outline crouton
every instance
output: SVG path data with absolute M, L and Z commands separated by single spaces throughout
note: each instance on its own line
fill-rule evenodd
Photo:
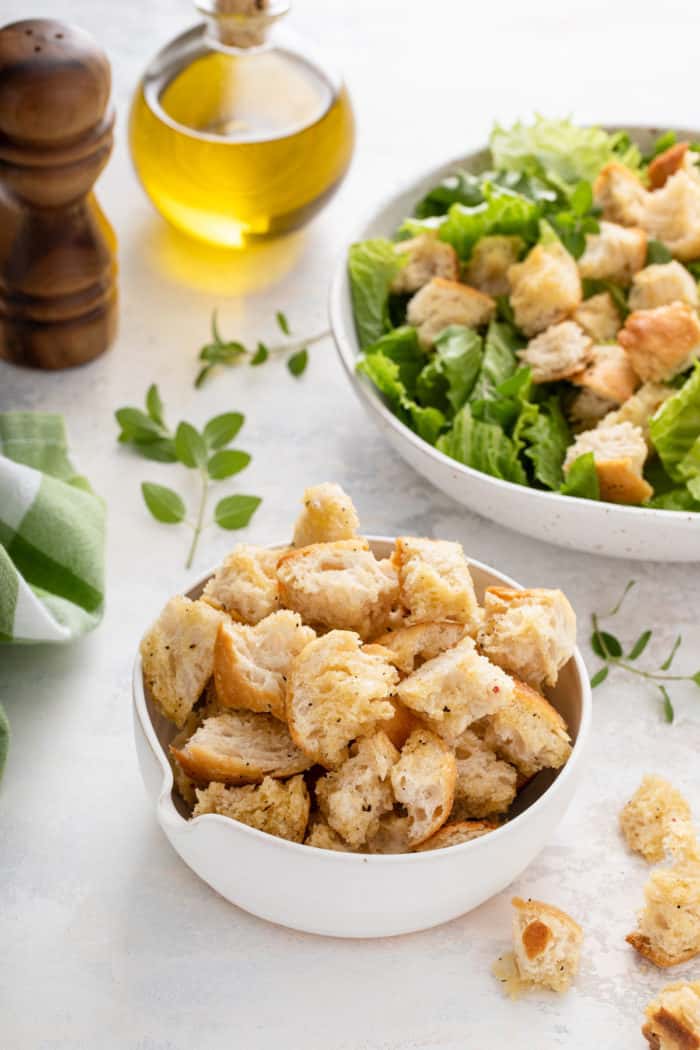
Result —
M 313 544 L 284 555 L 279 562 L 278 573 L 280 599 L 284 606 L 299 613 L 307 624 L 322 628 L 332 627 L 356 631 L 365 639 L 384 629 L 392 608 L 398 597 L 397 581 L 391 566 L 383 566 L 368 549 L 366 541 L 357 539 Z
M 631 311 L 647 310 L 677 302 L 683 302 L 694 308 L 698 308 L 699 300 L 697 283 L 688 270 L 678 261 L 674 260 L 666 263 L 650 265 L 641 270 L 635 275 L 629 297 L 629 306 Z
M 471 841 L 497 829 L 499 825 L 494 821 L 467 821 L 452 821 L 446 824 L 433 835 L 418 846 L 415 852 L 420 852 L 446 848 Z
M 544 684 L 556 686 L 559 671 L 573 654 L 576 641 L 576 616 L 565 595 L 560 590 L 540 589 L 519 590 L 500 586 L 493 586 L 486 589 L 484 600 L 485 623 L 478 636 L 479 647 L 491 661 L 536 689 Z
M 352 847 L 359 848 L 377 833 L 381 816 L 393 810 L 394 800 L 390 778 L 390 771 L 399 758 L 399 753 L 385 734 L 379 730 L 373 736 L 359 739 L 352 755 L 335 771 L 327 774 L 316 783 L 316 796 L 319 806 L 329 825 L 336 832 Z
M 649 422 L 659 408 L 674 392 L 673 387 L 651 382 L 647 382 L 642 385 L 633 396 L 626 401 L 617 409 L 607 414 L 601 422 L 600 426 L 611 426 L 621 423 L 628 422 L 641 429 L 646 444 L 650 448 Z
M 696 312 L 685 303 L 675 302 L 668 305 L 631 313 L 617 337 L 627 354 L 632 366 L 641 379 L 659 382 L 668 380 L 687 369 L 700 354 L 700 323 Z
M 639 380 L 624 349 L 616 343 L 593 346 L 591 360 L 581 372 L 571 376 L 571 383 L 588 389 L 604 401 L 619 405 L 629 399 L 634 393 L 639 384 Z
M 172 769 L 174 785 L 181 797 L 189 806 L 193 806 L 196 801 L 195 789 L 197 785 L 193 779 L 185 773 L 176 758 L 176 752 L 184 747 L 190 737 L 194 734 L 200 723 L 200 718 L 197 710 L 193 710 L 187 718 L 182 728 L 173 738 L 169 750 L 169 763 Z
M 551 326 L 532 339 L 524 350 L 517 351 L 517 355 L 522 362 L 530 367 L 533 381 L 537 383 L 553 382 L 567 378 L 580 373 L 592 359 L 593 345 L 590 339 L 574 321 L 563 321 Z
M 225 619 L 224 615 L 202 601 L 191 601 L 188 597 L 176 596 L 167 603 L 156 621 L 142 640 L 140 647 L 144 680 L 154 700 L 165 716 L 181 728 L 204 689 L 213 672 L 215 640 L 220 623 Z
M 679 982 L 666 986 L 657 997 L 647 1007 L 645 1011 L 646 1021 L 642 1028 L 642 1032 L 652 1050 L 700 1050 L 700 981 L 694 982 Z
M 647 194 L 640 223 L 650 236 L 662 242 L 674 256 L 682 261 L 690 261 L 700 256 L 700 182 L 696 175 L 683 169 L 670 176 L 663 187 Z
M 182 771 L 194 781 L 201 783 L 216 781 L 228 784 L 239 784 L 263 781 L 263 777 L 285 778 L 310 768 L 311 760 L 293 742 L 286 725 L 269 715 L 257 714 L 247 711 L 227 711 L 205 719 L 192 735 L 182 744 L 172 744 L 170 750 Z
M 585 453 L 593 452 L 601 499 L 612 502 L 626 504 L 642 504 L 653 495 L 653 489 L 642 476 L 642 470 L 648 451 L 641 428 L 627 422 L 611 425 L 600 425 L 594 429 L 580 433 L 567 451 L 563 466 L 565 475 L 576 460 Z
M 636 273 L 644 267 L 647 253 L 647 235 L 642 228 L 625 226 L 601 220 L 598 233 L 587 234 L 585 251 L 578 261 L 579 272 L 582 278 L 610 280 L 623 285 L 628 285 Z
M 312 628 L 303 625 L 299 615 L 288 610 L 278 610 L 252 626 L 224 622 L 219 626 L 214 655 L 214 673 L 218 698 L 222 706 L 272 714 L 283 721 L 286 717 L 285 708 L 286 681 L 292 659 L 316 636 Z
M 650 187 L 654 189 L 658 189 L 665 185 L 669 177 L 684 167 L 684 163 L 689 146 L 689 142 L 677 142 L 656 156 L 649 165 L 647 173 Z
M 517 773 L 515 767 L 500 759 L 472 730 L 466 730 L 454 744 L 457 763 L 457 778 L 452 818 L 459 820 L 488 817 L 507 812 L 515 797 L 517 786 Z
M 381 728 L 396 748 L 400 750 L 408 737 L 414 729 L 420 728 L 422 724 L 415 714 L 398 701 L 395 697 L 389 699 L 394 712 L 390 720 L 381 722 Z M 373 650 L 373 646 L 365 646 L 365 652 Z M 385 657 L 389 662 L 393 662 L 390 654 Z
M 617 407 L 617 403 L 601 397 L 588 388 L 584 387 L 573 398 L 567 408 L 567 415 L 573 432 L 577 433 L 594 428 Z
M 407 675 L 427 660 L 431 659 L 453 646 L 466 634 L 463 623 L 442 622 L 425 622 L 417 623 L 388 632 L 377 638 L 375 644 L 380 645 L 390 654 L 388 659 L 402 674 Z
M 356 852 L 321 818 L 317 816 L 310 821 L 304 844 L 318 848 L 339 852 Z
M 512 288 L 511 302 L 517 326 L 528 336 L 533 336 L 567 318 L 580 305 L 582 298 L 581 280 L 575 260 L 559 242 L 546 245 L 538 244 L 529 253 L 523 262 L 511 266 L 508 271 L 508 279 Z
M 507 274 L 510 267 L 517 262 L 524 245 L 522 239 L 516 236 L 493 235 L 481 238 L 475 245 L 470 258 L 464 269 L 464 279 L 466 283 L 484 293 L 494 297 L 508 294 L 511 289 Z
M 276 573 L 277 562 L 284 551 L 243 544 L 238 544 L 231 552 L 205 586 L 201 599 L 216 608 L 226 611 L 233 620 L 253 625 L 279 608 L 279 600 Z
M 456 762 L 454 754 L 438 736 L 425 729 L 420 729 L 413 732 L 402 749 L 399 760 L 391 769 L 390 775 L 396 801 L 405 807 L 408 816 L 407 839 L 409 847 L 415 847 L 429 838 L 446 822 L 453 804 L 456 779 Z
M 528 984 L 537 985 L 559 992 L 566 991 L 578 970 L 583 931 L 579 924 L 559 908 L 535 900 L 516 897 L 511 900 L 514 908 L 513 925 L 513 942 L 515 959 L 520 979 Z
M 559 769 L 565 764 L 571 753 L 571 744 L 566 724 L 560 713 L 539 693 L 524 682 L 514 679 L 515 691 L 511 703 L 477 724 L 474 729 L 483 739 L 485 745 L 491 749 L 501 758 L 515 767 L 523 779 L 529 779 L 544 768 Z
M 328 768 L 335 768 L 345 760 L 349 743 L 359 736 L 371 734 L 379 722 L 393 718 L 394 709 L 389 699 L 398 680 L 397 670 L 379 655 L 363 652 L 359 636 L 350 632 L 333 630 L 308 644 L 292 662 L 287 684 L 286 711 L 291 734 L 297 745 L 316 761 Z
M 194 818 L 211 813 L 225 816 L 272 835 L 295 842 L 303 842 L 310 811 L 310 799 L 303 777 L 299 775 L 283 783 L 266 776 L 261 784 L 238 787 L 226 787 L 223 783 L 213 782 L 206 788 L 197 790 L 197 804 L 193 813 Z
M 514 691 L 512 679 L 477 651 L 473 639 L 466 637 L 457 645 L 425 663 L 400 683 L 396 691 L 399 701 L 412 710 L 436 732 L 450 742 L 454 742 L 473 722 L 495 711 L 511 701 Z
M 409 816 L 395 811 L 384 815 L 380 819 L 379 831 L 369 840 L 367 851 L 372 854 L 404 854 L 411 851 L 411 847 L 409 843 Z
M 359 520 L 353 502 L 339 485 L 332 483 L 323 483 L 304 490 L 303 509 L 295 524 L 293 544 L 296 548 L 317 543 L 353 539 L 357 537 L 359 526 Z
M 446 541 L 404 537 L 399 537 L 396 542 L 394 561 L 397 569 L 400 602 L 407 611 L 406 623 L 452 621 L 465 625 L 468 630 L 474 630 L 480 622 L 480 612 L 467 560 L 459 543 Z
M 407 322 L 416 327 L 420 344 L 426 349 L 432 347 L 438 335 L 449 325 L 456 324 L 474 328 L 487 324 L 494 317 L 496 306 L 495 300 L 474 288 L 456 281 L 435 277 L 420 289 L 409 302 L 407 310 Z
M 700 861 L 683 859 L 668 867 L 659 866 L 652 871 L 644 889 L 645 905 L 638 918 L 638 929 L 626 937 L 627 941 L 640 953 L 656 965 L 663 968 L 679 964 L 696 956 L 700 951 Z
M 663 778 L 653 775 L 645 775 L 638 789 L 624 807 L 620 815 L 621 830 L 629 848 L 638 853 L 651 862 L 661 861 L 667 853 L 666 841 L 674 825 L 681 824 L 687 827 L 691 821 L 690 807 L 681 793 Z
M 593 184 L 594 202 L 601 209 L 606 220 L 626 226 L 638 226 L 643 215 L 647 192 L 637 175 L 624 165 L 618 162 L 608 162 L 600 171 Z
M 622 322 L 614 301 L 609 292 L 600 292 L 583 301 L 573 313 L 572 318 L 595 343 L 605 343 L 614 340 Z
M 434 234 L 426 233 L 411 239 L 398 242 L 395 246 L 396 253 L 403 260 L 403 265 L 391 284 L 391 291 L 398 294 L 415 293 L 433 278 L 441 278 L 451 281 L 457 281 L 459 277 L 459 260 L 455 249 L 449 244 L 440 240 Z

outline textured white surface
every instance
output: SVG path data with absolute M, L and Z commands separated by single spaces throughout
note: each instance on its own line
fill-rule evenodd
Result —
M 220 304 L 223 329 L 247 339 L 273 336 L 273 311 L 282 305 L 300 333 L 323 326 L 328 272 L 358 211 L 411 172 L 482 140 L 494 115 L 503 120 L 538 109 L 609 121 L 697 124 L 697 32 L 687 0 L 651 3 L 537 0 L 486 5 L 440 0 L 429 7 L 406 0 L 361 0 L 349 5 L 297 0 L 296 24 L 314 28 L 341 60 L 354 95 L 360 127 L 355 165 L 340 195 L 306 235 L 256 252 L 246 260 L 216 256 L 171 234 L 152 213 L 131 172 L 123 138 L 127 102 L 142 66 L 159 45 L 192 20 L 186 0 L 63 0 L 35 0 L 30 14 L 62 14 L 96 34 L 112 55 L 120 119 L 116 153 L 100 185 L 100 197 L 120 237 L 121 336 L 113 352 L 80 372 L 41 376 L 0 365 L 0 405 L 64 411 L 79 464 L 109 502 L 109 607 L 101 629 L 72 648 L 0 650 L 0 689 L 15 735 L 0 799 L 0 1006 L 3 1050 L 278 1050 L 415 1050 L 639 1048 L 642 1006 L 665 981 L 700 972 L 692 963 L 667 976 L 636 960 L 623 941 L 640 901 L 646 866 L 625 852 L 616 833 L 616 811 L 647 768 L 670 775 L 700 809 L 696 762 L 700 747 L 700 694 L 688 686 L 674 690 L 678 722 L 663 726 L 653 691 L 616 677 L 596 691 L 594 735 L 588 777 L 554 841 L 513 889 L 569 908 L 586 926 L 582 971 L 574 991 L 562 1000 L 540 995 L 510 1004 L 488 971 L 509 938 L 509 893 L 437 931 L 385 941 L 343 942 L 290 933 L 240 913 L 199 882 L 172 852 L 156 825 L 138 776 L 131 735 L 128 673 L 138 636 L 167 595 L 184 587 L 185 534 L 150 521 L 137 488 L 142 478 L 175 482 L 176 468 L 136 461 L 114 444 L 113 408 L 139 401 L 149 382 L 158 379 L 172 419 L 185 415 L 196 422 L 233 407 L 249 414 L 238 444 L 256 456 L 239 487 L 266 497 L 249 538 L 272 541 L 287 524 L 305 483 L 335 478 L 352 491 L 368 532 L 423 532 L 461 540 L 469 552 L 527 583 L 562 586 L 577 607 L 584 639 L 590 610 L 608 606 L 630 576 L 639 581 L 620 628 L 630 642 L 647 625 L 660 628 L 648 656 L 661 658 L 678 630 L 687 638 L 679 668 L 698 669 L 698 569 L 618 562 L 570 554 L 517 536 L 466 512 L 433 490 L 391 453 L 350 392 L 330 345 L 316 349 L 304 381 L 295 384 L 281 365 L 225 373 L 199 394 L 192 390 L 193 352 L 205 337 L 210 309 Z M 232 537 L 212 530 L 191 576 L 225 553 Z M 25 2 L 0 0 L 5 20 L 27 16 Z

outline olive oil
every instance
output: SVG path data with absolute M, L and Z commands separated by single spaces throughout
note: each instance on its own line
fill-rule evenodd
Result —
M 246 48 L 221 45 L 206 24 L 193 28 L 162 51 L 144 77 L 132 106 L 130 135 L 133 160 L 144 188 L 164 217 L 185 233 L 215 244 L 233 247 L 279 235 L 307 223 L 336 189 L 350 164 L 354 141 L 354 120 L 347 91 L 292 39 L 276 34 L 262 46 Z

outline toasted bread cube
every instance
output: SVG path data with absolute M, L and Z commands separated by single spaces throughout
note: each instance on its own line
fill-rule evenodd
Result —
M 455 249 L 449 244 L 440 240 L 434 234 L 426 233 L 413 238 L 396 243 L 395 250 L 403 262 L 403 266 L 392 282 L 391 291 L 398 294 L 415 293 L 435 277 L 457 282 L 459 276 L 459 260 Z
M 452 819 L 464 820 L 489 817 L 507 812 L 516 795 L 518 774 L 514 766 L 498 758 L 493 750 L 471 730 L 466 730 L 454 744 L 457 763 L 457 778 Z
M 390 775 L 396 801 L 405 807 L 408 816 L 407 839 L 409 847 L 415 847 L 429 838 L 447 821 L 453 804 L 456 781 L 456 762 L 454 754 L 440 737 L 425 729 L 418 729 L 413 732 L 402 748 L 399 760 L 391 769 Z
M 644 890 L 645 905 L 638 918 L 638 929 L 625 938 L 637 951 L 659 967 L 667 967 L 679 964 L 696 956 L 700 951 L 700 861 L 682 859 L 669 867 L 660 866 L 652 870 Z
M 553 686 L 557 683 L 559 671 L 573 654 L 576 641 L 576 617 L 568 599 L 561 591 L 540 588 L 521 590 L 499 586 L 486 588 L 484 603 L 485 623 L 478 637 L 479 647 L 491 661 L 537 689 L 544 683 Z
M 700 322 L 695 311 L 685 303 L 675 302 L 669 305 L 630 313 L 618 335 L 618 341 L 625 350 L 634 370 L 642 380 L 665 381 L 687 369 L 700 354 Z
M 580 305 L 582 298 L 581 281 L 575 260 L 559 242 L 546 245 L 538 244 L 529 253 L 523 262 L 511 266 L 508 271 L 508 279 L 512 288 L 511 301 L 517 326 L 528 336 L 533 336 L 566 319 Z
M 389 699 L 394 712 L 390 720 L 381 722 L 381 728 L 396 748 L 400 750 L 410 734 L 417 728 L 423 725 L 415 714 L 398 701 L 395 696 Z M 369 651 L 374 647 L 366 646 L 364 651 Z M 388 662 L 393 663 L 391 657 L 387 656 Z
M 641 221 L 648 194 L 638 176 L 627 167 L 619 162 L 610 162 L 602 168 L 593 184 L 594 199 L 597 206 L 601 208 L 606 220 L 626 226 L 635 226 L 642 225 Z
M 259 784 L 236 787 L 228 787 L 221 783 L 214 782 L 204 789 L 197 789 L 197 804 L 193 813 L 193 818 L 212 813 L 228 817 L 274 836 L 296 842 L 303 842 L 310 811 L 310 799 L 303 777 L 299 775 L 283 783 L 268 776 Z
M 230 623 L 220 624 L 215 647 L 214 673 L 219 703 L 225 707 L 248 709 L 255 712 L 270 713 L 282 720 L 286 719 L 285 704 L 286 682 L 292 660 L 316 635 L 312 628 L 304 626 L 299 615 L 288 610 L 278 610 L 252 626 Z
M 412 847 L 409 843 L 409 828 L 410 820 L 407 815 L 395 811 L 384 815 L 380 819 L 378 832 L 369 840 L 367 851 L 372 854 L 404 854 L 410 852 Z
M 632 424 L 640 429 L 648 447 L 650 447 L 649 422 L 659 408 L 674 392 L 673 388 L 662 384 L 647 382 L 642 385 L 633 396 L 626 401 L 617 409 L 607 414 L 601 423 L 602 427 L 627 422 Z
M 609 280 L 628 286 L 634 275 L 644 267 L 647 253 L 647 236 L 644 230 L 638 227 L 631 227 L 601 220 L 598 233 L 587 234 L 585 251 L 578 261 L 579 274 L 584 278 Z
M 651 863 L 661 861 L 666 854 L 668 837 L 674 826 L 679 824 L 692 830 L 690 807 L 681 793 L 663 778 L 653 775 L 645 775 L 639 787 L 621 811 L 620 824 L 623 835 L 630 849 L 640 854 Z
M 652 237 L 662 242 L 674 256 L 682 261 L 690 261 L 700 256 L 700 182 L 695 174 L 683 168 L 668 178 L 663 187 L 646 195 L 642 219 L 640 223 Z
M 441 622 L 420 622 L 385 633 L 375 640 L 375 644 L 380 645 L 389 652 L 389 660 L 402 674 L 409 675 L 418 666 L 457 644 L 464 636 L 466 632 L 463 623 Z
M 572 318 L 592 340 L 594 344 L 610 342 L 614 340 L 622 322 L 610 292 L 600 292 L 583 301 L 575 311 Z
M 468 563 L 460 544 L 455 542 L 405 537 L 398 537 L 393 558 L 397 568 L 400 601 L 407 611 L 407 623 L 453 621 L 464 625 L 469 630 L 475 630 L 480 621 L 480 612 Z
M 466 637 L 457 645 L 425 663 L 401 682 L 396 691 L 399 701 L 412 710 L 437 733 L 449 742 L 455 742 L 473 722 L 496 711 L 510 701 L 514 692 L 512 679 L 477 651 L 473 639 Z
M 339 485 L 332 483 L 323 483 L 306 489 L 303 498 L 303 509 L 295 524 L 294 535 L 294 547 L 301 547 L 316 543 L 355 539 L 358 533 L 359 521 L 353 502 Z
M 617 408 L 616 403 L 600 396 L 586 387 L 582 387 L 569 404 L 567 410 L 567 414 L 573 433 L 579 433 L 583 431 L 593 429 Z
M 316 816 L 311 819 L 304 843 L 306 845 L 338 852 L 357 852 L 327 824 L 323 818 Z
M 648 172 L 648 180 L 652 189 L 658 189 L 665 185 L 669 177 L 683 168 L 689 146 L 689 142 L 676 142 L 653 159 L 649 165 Z
M 580 951 L 583 938 L 583 929 L 568 914 L 556 907 L 534 900 L 524 900 L 516 896 L 512 901 L 514 909 L 513 924 L 513 940 L 515 959 L 520 979 L 530 984 L 545 987 L 557 992 L 565 992 L 578 971 Z
M 633 395 L 639 384 L 639 380 L 624 349 L 616 343 L 593 346 L 591 359 L 582 372 L 570 377 L 574 384 L 588 389 L 602 400 L 619 406 Z
M 529 779 L 544 768 L 559 769 L 565 764 L 571 754 L 571 744 L 565 721 L 560 714 L 542 695 L 522 681 L 515 679 L 515 692 L 512 702 L 478 724 L 475 729 L 483 739 L 485 745 L 491 749 L 502 759 L 513 765 L 524 779 Z
M 399 758 L 399 753 L 384 732 L 378 731 L 374 735 L 359 740 L 352 755 L 336 771 L 328 773 L 316 783 L 316 796 L 319 806 L 329 825 L 352 847 L 359 848 L 377 833 L 381 816 L 393 810 L 394 800 L 390 777 L 390 771 Z
M 641 428 L 627 422 L 610 425 L 600 425 L 594 429 L 580 433 L 568 450 L 563 465 L 565 474 L 578 457 L 589 452 L 593 452 L 600 489 L 601 498 L 610 502 L 626 504 L 642 504 L 653 495 L 653 489 L 641 475 L 648 451 Z
M 641 1031 L 652 1050 L 700 1050 L 700 981 L 674 983 L 664 988 L 655 1000 L 650 1003 L 645 1010 L 646 1021 Z
M 631 311 L 647 310 L 677 302 L 684 302 L 696 310 L 700 302 L 697 283 L 688 270 L 678 261 L 674 260 L 666 263 L 649 265 L 635 275 L 629 297 L 629 306 Z
M 316 627 L 357 631 L 365 640 L 384 629 L 398 597 L 398 586 L 393 566 L 378 561 L 368 549 L 365 540 L 344 540 L 327 543 L 312 544 L 284 555 L 279 563 L 278 574 L 281 601 L 284 606 L 299 613 L 305 622 Z
M 276 575 L 277 562 L 284 551 L 243 544 L 238 544 L 230 553 L 204 588 L 202 600 L 216 608 L 226 611 L 233 620 L 253 625 L 279 608 L 278 585 Z
M 416 852 L 429 851 L 462 844 L 481 837 L 500 827 L 496 822 L 490 821 L 464 820 L 466 821 L 451 821 L 443 826 L 433 835 L 416 848 Z
M 508 294 L 510 290 L 508 275 L 509 268 L 517 262 L 524 245 L 522 239 L 516 236 L 493 235 L 481 238 L 475 245 L 470 258 L 464 270 L 464 279 L 466 283 L 484 293 L 494 297 Z
M 592 359 L 593 345 L 590 339 L 574 321 L 563 321 L 551 326 L 532 339 L 524 350 L 517 351 L 517 355 L 522 362 L 530 367 L 533 381 L 539 383 L 552 382 L 568 378 L 580 373 Z
M 153 698 L 165 716 L 181 729 L 213 673 L 215 639 L 220 624 L 226 617 L 202 601 L 191 601 L 188 597 L 176 596 L 167 603 L 157 620 L 142 640 L 140 647 L 144 678 Z
M 293 742 L 286 725 L 269 715 L 257 714 L 247 711 L 227 711 L 206 719 L 184 743 L 170 746 L 171 752 L 182 771 L 194 781 L 201 783 L 215 781 L 227 784 L 239 784 L 259 782 L 266 777 L 285 778 L 310 768 L 311 760 Z
M 398 672 L 380 655 L 363 651 L 359 637 L 351 632 L 333 630 L 307 645 L 292 662 L 288 682 L 286 704 L 287 718 L 293 739 L 311 758 L 328 768 L 338 767 L 346 758 L 349 743 L 360 735 L 369 735 L 381 721 L 391 719 L 395 711 L 389 699 L 398 680 Z
M 456 281 L 435 277 L 420 289 L 409 302 L 407 310 L 407 322 L 416 327 L 420 344 L 426 349 L 432 347 L 438 335 L 448 326 L 454 324 L 475 328 L 488 323 L 494 317 L 496 306 L 495 300 L 474 288 Z

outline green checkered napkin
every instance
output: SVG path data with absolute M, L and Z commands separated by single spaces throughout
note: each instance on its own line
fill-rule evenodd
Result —
M 105 510 L 101 499 L 93 493 L 86 479 L 77 475 L 68 457 L 63 417 L 51 414 L 12 412 L 0 414 L 0 642 L 67 642 L 95 627 L 101 619 L 104 595 L 104 560 Z M 7 749 L 7 723 L 0 708 L 0 774 Z

